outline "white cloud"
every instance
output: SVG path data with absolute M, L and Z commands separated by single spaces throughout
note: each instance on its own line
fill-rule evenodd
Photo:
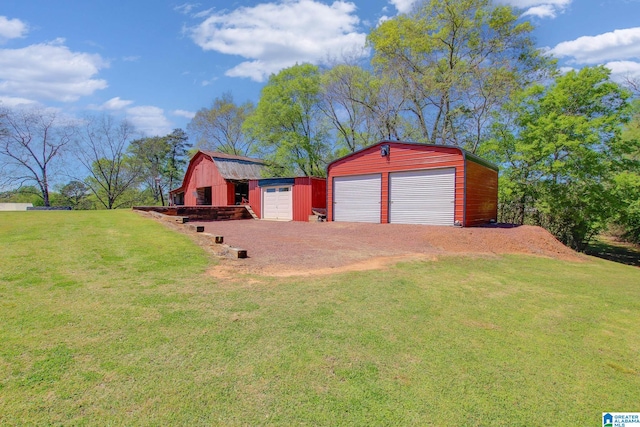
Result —
M 338 0 L 329 5 L 313 0 L 283 0 L 276 3 L 265 3 L 250 7 L 242 7 L 229 12 L 213 12 L 199 25 L 188 30 L 195 43 L 203 49 L 243 57 L 246 61 L 226 72 L 228 76 L 247 77 L 257 81 L 264 81 L 270 73 L 275 73 L 284 68 L 301 62 L 322 63 L 331 55 L 339 57 L 343 52 L 363 47 L 366 40 L 366 33 L 356 31 L 360 21 L 355 13 L 356 7 L 354 3 Z
M 554 18 L 557 16 L 557 12 L 556 8 L 551 5 L 541 5 L 539 6 L 531 7 L 522 14 L 522 16 L 533 16 L 541 18 Z
M 609 61 L 616 61 L 634 59 L 640 59 L 640 26 L 635 28 L 623 29 L 613 31 L 595 36 L 584 36 L 572 41 L 568 41 L 560 43 L 550 50 L 550 53 L 560 58 L 567 58 L 572 62 L 582 64 L 600 64 Z
M 163 109 L 153 106 L 137 106 L 126 110 L 128 120 L 140 131 L 149 136 L 160 136 L 168 134 L 172 131 L 172 126 L 168 119 L 165 117 Z
M 512 6 L 525 9 L 526 8 L 543 5 L 550 5 L 561 8 L 567 7 L 574 0 L 501 0 L 500 3 L 504 3 L 512 5 Z
M 571 4 L 573 0 L 496 0 L 497 3 L 509 5 L 519 9 L 524 9 L 523 16 L 535 16 L 541 18 L 554 18 L 561 13 Z M 409 13 L 419 0 L 387 0 L 397 9 L 398 13 Z M 382 20 L 390 19 L 386 15 Z
M 23 22 L 18 19 L 9 19 L 4 16 L 0 16 L 0 41 L 11 39 L 24 37 L 28 31 L 28 26 Z
M 205 87 L 210 85 L 214 83 L 214 82 L 219 79 L 217 77 L 213 77 L 209 80 L 203 80 L 201 83 L 202 86 Z
M 636 79 L 640 79 L 640 62 L 626 61 L 611 61 L 604 65 L 612 71 L 611 76 L 613 80 L 623 83 L 629 79 L 633 80 Z
M 594 36 L 584 36 L 574 40 L 560 43 L 546 52 L 566 61 L 566 63 L 577 68 L 586 65 L 604 65 L 612 71 L 611 78 L 616 81 L 623 82 L 629 78 L 640 79 L 640 27 L 621 29 Z
M 558 14 L 564 12 L 567 7 L 569 7 L 573 0 L 497 0 L 498 3 L 506 4 L 520 9 L 524 9 L 523 16 L 534 16 L 540 18 L 556 18 Z
M 563 66 L 561 67 L 559 67 L 559 72 L 563 74 L 569 73 L 569 72 L 573 71 L 577 71 L 579 70 L 573 67 L 569 67 Z
M 184 3 L 184 4 L 174 7 L 174 10 L 180 13 L 187 15 L 191 14 L 192 11 L 200 6 L 200 3 Z
M 295 61 L 267 61 L 258 60 L 254 61 L 249 61 L 243 62 L 237 66 L 227 71 L 225 74 L 230 77 L 246 77 L 259 82 L 266 80 L 264 79 L 271 74 L 295 64 Z
M 127 107 L 132 104 L 133 104 L 133 101 L 129 100 L 123 100 L 119 97 L 114 97 L 102 104 L 103 105 L 99 108 L 105 110 L 121 110 Z
M 91 94 L 98 90 L 106 88 L 108 83 L 104 80 L 92 78 L 102 69 L 110 65 L 98 55 L 78 52 L 73 52 L 67 47 L 63 45 L 64 39 L 58 39 L 53 42 L 32 45 L 21 49 L 0 49 L 0 96 L 21 97 L 39 100 L 43 99 L 69 102 Z
M 524 10 L 523 16 L 534 16 L 542 18 L 555 18 L 557 14 L 562 12 L 571 4 L 573 0 L 497 0 L 497 3 L 509 5 Z M 388 0 L 396 9 L 400 13 L 409 13 L 419 0 Z M 384 16 L 381 20 L 388 20 L 389 16 Z
M 196 13 L 193 13 L 192 16 L 194 18 L 201 19 L 205 19 L 211 15 L 214 8 L 210 8 Z
M 389 3 L 393 5 L 398 11 L 400 13 L 409 13 L 418 0 L 389 0 Z
M 28 105 L 32 105 L 36 103 L 35 101 L 29 99 L 16 97 L 10 97 L 0 96 L 0 106 L 13 108 Z
M 195 118 L 196 113 L 194 112 L 183 110 L 174 110 L 172 113 L 173 115 L 186 118 L 189 119 L 193 119 L 194 116 Z

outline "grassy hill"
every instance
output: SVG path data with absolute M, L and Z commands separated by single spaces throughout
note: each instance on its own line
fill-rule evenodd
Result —
M 255 276 L 221 280 L 206 274 L 215 261 L 186 237 L 129 211 L 70 212 L 0 213 L 0 425 L 295 425 L 598 425 L 602 411 L 637 411 L 640 400 L 640 275 L 637 268 L 599 260 L 572 263 L 536 257 L 508 256 L 493 259 L 452 257 L 436 262 L 405 263 L 388 270 L 313 277 L 281 279 Z

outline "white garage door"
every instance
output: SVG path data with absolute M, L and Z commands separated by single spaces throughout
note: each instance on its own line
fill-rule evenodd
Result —
M 341 177 L 334 178 L 334 207 L 333 215 L 334 221 L 351 222 L 364 222 L 379 223 L 381 215 L 381 175 L 377 174 L 373 175 L 368 175 Z
M 390 223 L 441 225 L 454 225 L 455 197 L 455 169 L 451 168 L 390 173 Z
M 279 186 L 277 187 L 268 187 L 263 189 L 263 219 L 276 220 L 293 220 L 292 197 L 292 186 Z

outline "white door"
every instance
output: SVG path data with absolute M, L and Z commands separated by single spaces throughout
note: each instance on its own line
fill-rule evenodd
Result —
M 365 175 L 342 177 L 338 177 L 334 178 L 333 207 L 333 217 L 334 221 L 350 222 L 363 222 L 380 223 L 381 213 L 381 175 L 376 174 L 374 175 Z
M 276 187 L 267 187 L 263 189 L 263 219 L 276 220 L 287 220 L 289 221 L 293 219 L 292 194 L 292 186 L 278 186 Z
M 389 223 L 441 225 L 454 225 L 455 199 L 455 168 L 437 169 L 390 173 L 389 181 L 390 201 Z

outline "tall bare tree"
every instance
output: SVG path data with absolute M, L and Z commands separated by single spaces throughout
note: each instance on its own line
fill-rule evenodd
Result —
M 640 97 L 640 77 L 632 77 L 628 76 L 630 77 L 625 78 L 625 86 L 632 92 L 635 97 Z
M 339 64 L 328 70 L 322 76 L 322 102 L 320 108 L 328 118 L 336 132 L 337 140 L 343 154 L 349 153 L 377 142 L 375 129 L 369 107 L 376 93 L 372 80 L 373 76 L 367 71 L 356 65 Z
M 86 120 L 82 135 L 82 139 L 77 148 L 78 159 L 84 166 L 88 175 L 84 182 L 102 205 L 108 209 L 114 209 L 128 205 L 132 202 L 126 196 L 129 191 L 135 188 L 140 179 L 140 166 L 138 162 L 134 162 L 126 153 L 131 139 L 137 135 L 134 126 L 126 120 L 119 121 L 109 115 L 102 116 L 90 117 Z
M 187 127 L 189 131 L 195 138 L 197 148 L 220 151 L 231 155 L 251 155 L 254 141 L 243 132 L 243 124 L 245 120 L 254 110 L 254 105 L 249 102 L 238 106 L 234 101 L 230 92 L 223 94 L 221 98 L 216 98 L 213 102 L 211 108 L 203 108 L 199 110 Z
M 0 163 L 4 169 L 3 184 L 7 186 L 19 185 L 21 187 L 27 185 L 33 185 L 38 188 L 43 201 L 44 206 L 50 206 L 49 191 L 52 180 L 60 171 L 58 166 L 67 148 L 72 141 L 76 130 L 71 122 L 60 118 L 55 111 L 36 108 L 32 109 L 21 109 L 11 110 L 3 107 L 0 111 Z

